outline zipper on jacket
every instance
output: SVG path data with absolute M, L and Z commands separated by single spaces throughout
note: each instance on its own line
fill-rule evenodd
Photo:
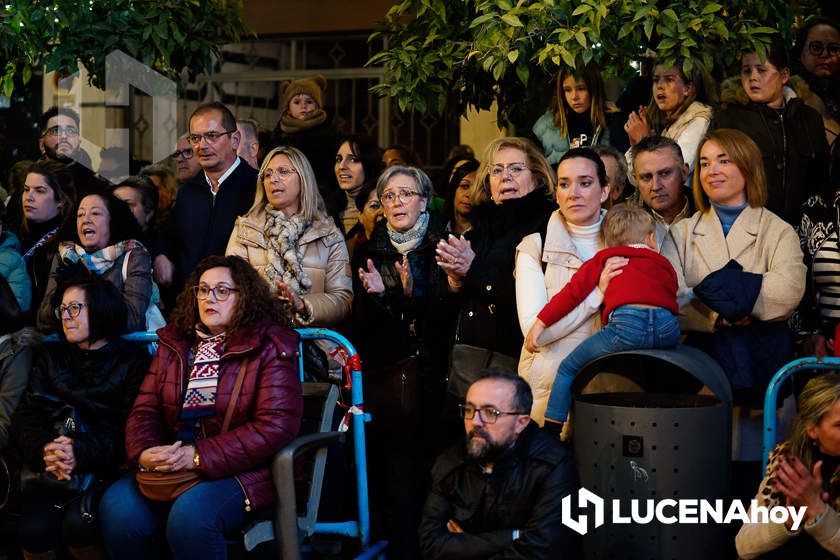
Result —
M 252 508 L 251 507 L 251 502 L 247 493 L 244 486 L 237 475 L 233 477 L 239 485 L 243 493 L 244 497 L 244 507 L 246 512 L 250 512 Z

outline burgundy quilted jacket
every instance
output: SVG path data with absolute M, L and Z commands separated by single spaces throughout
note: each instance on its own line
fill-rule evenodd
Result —
M 210 480 L 234 475 L 245 493 L 245 510 L 271 505 L 275 497 L 269 467 L 272 456 L 296 436 L 300 427 L 302 411 L 302 394 L 298 371 L 298 335 L 292 330 L 267 321 L 254 326 L 241 328 L 229 337 L 222 359 L 216 401 L 216 415 L 203 419 L 204 435 L 197 443 L 201 474 Z M 175 441 L 182 398 L 185 388 L 190 343 L 170 325 L 158 331 L 160 343 L 158 351 L 143 382 L 126 425 L 126 449 L 128 460 L 136 465 L 142 451 L 153 446 L 169 444 Z M 221 427 L 242 360 L 247 360 L 246 373 L 228 432 L 221 434 Z

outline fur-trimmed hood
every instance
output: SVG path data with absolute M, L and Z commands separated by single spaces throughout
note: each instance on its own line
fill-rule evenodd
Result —
M 722 82 L 720 96 L 721 104 L 724 108 L 729 104 L 748 105 L 750 100 L 745 91 L 738 76 L 734 76 L 726 79 Z M 812 94 L 811 90 L 803 78 L 793 75 L 783 89 L 783 94 L 786 101 L 797 97 L 807 101 Z

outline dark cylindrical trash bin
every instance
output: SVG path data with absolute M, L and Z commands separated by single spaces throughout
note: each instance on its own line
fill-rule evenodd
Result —
M 637 500 L 637 518 L 644 519 L 651 516 L 657 503 L 663 500 L 702 499 L 712 501 L 722 498 L 728 506 L 731 426 L 731 391 L 724 373 L 709 356 L 693 348 L 680 347 L 674 350 L 652 350 L 623 352 L 588 364 L 574 383 L 573 442 L 582 485 L 605 500 L 605 525 L 589 529 L 584 538 L 584 558 L 589 559 L 672 559 L 687 560 L 723 557 L 731 547 L 731 535 L 726 525 L 662 523 L 655 517 L 647 523 L 613 523 L 613 500 L 618 499 L 620 517 L 630 517 L 632 500 Z M 577 394 L 594 379 L 606 372 L 629 380 L 641 391 Z M 670 505 L 661 511 L 669 516 L 678 515 L 678 506 Z M 707 389 L 697 394 L 704 385 Z

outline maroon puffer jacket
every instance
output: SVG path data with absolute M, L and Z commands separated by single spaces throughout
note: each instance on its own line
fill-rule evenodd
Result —
M 268 465 L 273 455 L 296 436 L 300 427 L 302 412 L 302 394 L 298 370 L 298 335 L 292 330 L 266 321 L 255 326 L 241 328 L 230 336 L 221 364 L 214 416 L 203 420 L 205 437 L 197 441 L 202 475 L 211 480 L 234 475 L 245 493 L 245 510 L 271 505 L 275 495 Z M 142 451 L 153 446 L 170 444 L 175 441 L 191 343 L 170 325 L 158 331 L 160 340 L 159 349 L 142 384 L 126 425 L 126 449 L 128 460 L 136 465 Z M 245 377 L 228 432 L 219 434 L 239 369 L 244 359 L 248 360 Z

